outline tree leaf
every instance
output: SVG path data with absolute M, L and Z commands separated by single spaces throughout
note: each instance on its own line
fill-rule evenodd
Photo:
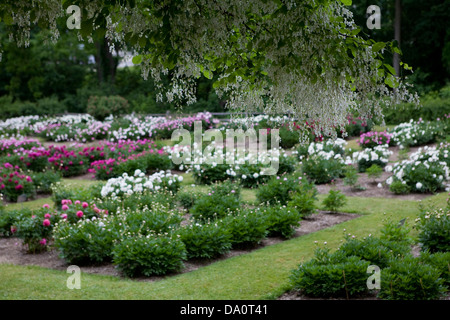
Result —
M 140 64 L 143 60 L 143 59 L 142 55 L 136 55 L 138 56 L 134 56 L 132 59 L 132 63 L 136 65 Z

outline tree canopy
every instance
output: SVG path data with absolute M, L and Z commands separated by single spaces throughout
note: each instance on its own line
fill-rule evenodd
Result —
M 347 9 L 352 0 L 314 0 L 310 1 L 254 0 L 162 0 L 158 1 L 140 0 L 5 0 L 0 3 L 0 17 L 9 32 L 9 38 L 20 46 L 29 46 L 30 29 L 35 25 L 50 30 L 48 41 L 57 42 L 64 21 L 68 19 L 67 7 L 74 4 L 81 9 L 81 30 L 73 30 L 81 41 L 93 42 L 97 38 L 106 38 L 112 51 L 117 45 L 134 55 L 133 62 L 141 66 L 143 78 L 151 77 L 160 87 L 159 100 L 176 101 L 181 105 L 195 102 L 196 79 L 203 76 L 214 80 L 214 87 L 218 94 L 226 96 L 228 109 L 237 111 L 293 114 L 298 119 L 321 124 L 317 128 L 334 135 L 336 126 L 344 127 L 348 112 L 357 111 L 362 117 L 381 116 L 382 104 L 393 105 L 401 101 L 417 101 L 417 96 L 411 93 L 395 74 L 391 65 L 383 61 L 385 51 L 401 52 L 393 43 L 365 39 L 359 35 L 361 29 L 353 21 L 352 13 Z M 170 74 L 170 86 L 164 87 L 160 76 Z

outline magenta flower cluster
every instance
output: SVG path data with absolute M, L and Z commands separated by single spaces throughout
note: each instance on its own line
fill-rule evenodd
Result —
M 385 131 L 383 132 L 372 131 L 365 133 L 361 134 L 358 143 L 361 147 L 366 148 L 372 148 L 379 145 L 385 145 L 390 143 L 391 139 L 391 135 L 389 134 Z

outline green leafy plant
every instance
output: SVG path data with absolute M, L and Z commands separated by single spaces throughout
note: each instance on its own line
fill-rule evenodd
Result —
M 75 224 L 70 223 L 66 220 L 62 220 L 53 228 L 54 236 L 54 245 L 58 250 L 60 255 L 67 263 L 83 265 L 90 264 L 96 264 L 111 261 L 112 257 L 112 251 L 116 242 L 120 239 L 124 228 L 123 217 L 112 215 L 97 219 L 81 219 Z
M 389 300 L 435 300 L 441 298 L 445 292 L 444 280 L 441 277 L 441 273 L 438 269 L 426 264 L 422 264 L 418 258 L 410 256 L 401 259 L 392 260 L 388 268 L 383 269 L 381 276 L 381 281 L 380 290 L 378 294 L 378 298 Z
M 295 229 L 300 226 L 301 216 L 298 211 L 287 207 L 283 205 L 276 205 L 261 209 L 266 221 L 266 226 L 269 236 L 280 236 L 284 238 L 291 238 L 295 233 Z
M 401 181 L 393 181 L 389 186 L 389 190 L 395 194 L 399 195 L 404 194 L 408 194 L 411 192 L 411 188 L 408 184 L 404 183 Z
M 418 240 L 423 249 L 432 252 L 430 253 L 439 252 L 446 252 L 450 251 L 450 212 L 449 208 L 438 208 L 440 209 L 422 210 L 416 220 L 415 228 L 419 231 Z
M 118 96 L 91 96 L 88 101 L 87 106 L 87 113 L 91 115 L 98 120 L 102 121 L 111 114 L 116 115 L 125 114 L 129 109 L 129 104 L 127 100 L 122 97 Z
M 301 179 L 298 178 L 292 175 L 282 175 L 280 176 L 275 176 L 271 177 L 269 181 L 265 184 L 261 185 L 257 190 L 256 195 L 259 203 L 265 203 L 274 204 L 279 203 L 285 205 L 291 200 L 293 194 L 300 189 Z
M 315 212 L 317 208 L 316 201 L 318 200 L 317 196 L 318 192 L 316 187 L 313 183 L 309 182 L 305 179 L 303 179 L 299 189 L 294 193 L 292 195 L 292 199 L 288 202 L 287 206 L 292 209 L 296 210 L 301 216 L 303 218 L 309 216 Z
M 200 221 L 207 221 L 213 219 L 220 219 L 226 216 L 227 214 L 235 212 L 239 209 L 241 204 L 240 199 L 240 188 L 236 185 L 230 182 L 222 184 L 214 184 L 208 193 L 203 195 L 196 200 L 190 211 L 194 219 Z
M 359 177 L 356 168 L 351 165 L 348 165 L 345 169 L 344 177 L 343 182 L 344 180 L 344 184 L 349 186 L 354 190 L 361 191 L 366 189 L 359 184 L 358 183 Z
M 31 215 L 22 216 L 13 227 L 17 229 L 15 236 L 22 239 L 25 246 L 26 246 L 29 253 L 38 253 L 47 250 L 49 244 L 53 237 L 53 227 L 61 220 L 59 213 L 53 212 L 47 207 L 32 212 Z
M 195 222 L 181 227 L 177 230 L 177 234 L 186 247 L 187 255 L 188 259 L 198 258 L 205 259 L 214 258 L 226 253 L 231 249 L 232 243 L 232 237 L 224 224 L 218 221 L 213 222 L 208 222 L 201 224 Z
M 367 283 L 367 267 L 371 264 L 367 261 L 361 260 L 357 257 L 353 256 L 348 257 L 340 255 L 339 253 L 330 254 L 328 249 L 317 249 L 314 258 L 302 264 L 296 269 L 291 272 L 290 279 L 294 289 L 308 296 L 315 297 L 332 298 L 353 297 L 368 292 Z
M 161 275 L 181 270 L 184 265 L 183 261 L 187 259 L 186 249 L 184 243 L 179 239 L 173 236 L 160 235 L 156 234 L 150 234 L 146 236 L 138 235 L 124 239 L 112 249 L 113 262 L 123 274 L 129 277 L 144 276 Z
M 372 164 L 368 169 L 367 167 L 366 172 L 369 178 L 372 179 L 372 183 L 376 183 L 376 179 L 379 179 L 381 176 L 383 172 L 383 169 L 379 166 L 376 164 Z
M 251 247 L 257 245 L 261 240 L 265 238 L 268 233 L 267 228 L 266 218 L 260 210 L 256 209 L 243 209 L 234 214 L 230 214 L 222 220 L 231 236 L 232 247 L 235 248 Z
M 31 174 L 31 177 L 37 193 L 44 194 L 50 194 L 52 191 L 52 185 L 57 182 L 61 180 L 61 174 L 62 173 L 54 171 L 48 170 L 44 172 L 36 172 Z
M 336 212 L 346 204 L 347 200 L 345 194 L 343 194 L 340 190 L 330 189 L 330 190 L 327 196 L 323 201 L 324 209 L 328 211 L 335 212 Z

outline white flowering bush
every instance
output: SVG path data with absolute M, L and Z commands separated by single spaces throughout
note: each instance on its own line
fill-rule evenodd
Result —
M 164 189 L 168 189 L 176 192 L 178 190 L 180 182 L 184 179 L 182 176 L 171 174 L 171 171 L 161 171 L 153 174 L 147 177 L 141 170 L 136 170 L 133 176 L 130 176 L 126 173 L 117 178 L 109 179 L 102 188 L 101 193 L 101 197 L 110 197 L 114 198 L 137 193 L 142 193 L 145 191 L 152 191 L 152 192 Z
M 366 148 L 359 152 L 354 152 L 352 156 L 353 162 L 357 164 L 359 172 L 364 172 L 370 167 L 375 164 L 382 168 L 386 166 L 389 161 L 389 157 L 394 153 L 388 149 L 390 147 L 387 145 L 381 145 L 373 148 Z
M 404 185 L 408 186 L 411 191 L 420 193 L 435 192 L 448 188 L 449 176 L 449 168 L 447 163 L 441 159 L 441 151 L 435 147 L 425 147 L 412 154 L 408 160 L 404 160 L 392 166 L 386 166 L 385 170 L 394 174 L 386 180 L 386 183 L 391 186 L 392 184 L 401 182 Z M 443 152 L 443 156 L 449 153 Z
M 439 134 L 439 127 L 433 122 L 425 122 L 421 120 L 415 121 L 411 119 L 410 122 L 401 123 L 392 129 L 390 133 L 391 135 L 391 141 L 393 145 L 397 145 L 401 148 L 424 145 L 426 144 L 435 142 L 436 138 Z
M 346 143 L 344 139 L 337 139 L 334 141 L 330 140 L 323 142 L 311 143 L 308 148 L 306 158 L 300 151 L 299 153 L 302 160 L 302 172 L 307 175 L 309 179 L 313 181 L 317 184 L 322 184 L 330 182 L 344 175 L 344 170 L 345 166 L 353 163 L 351 158 L 345 155 L 344 147 Z

